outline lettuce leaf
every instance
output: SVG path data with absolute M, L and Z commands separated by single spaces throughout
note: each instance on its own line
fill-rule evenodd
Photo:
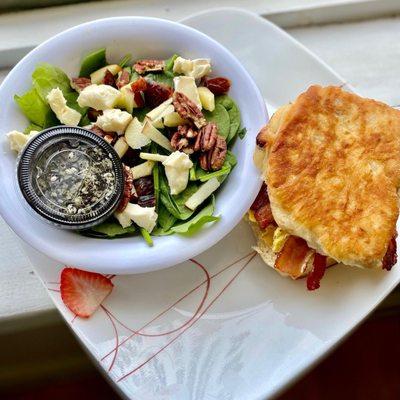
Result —
M 32 75 L 32 80 L 33 86 L 41 97 L 43 101 L 47 102 L 46 97 L 50 91 L 54 88 L 59 88 L 63 92 L 64 96 L 69 93 L 74 92 L 70 85 L 70 81 L 67 75 L 59 68 L 50 64 L 46 63 L 41 63 L 37 65 L 37 66 Z
M 134 224 L 124 229 L 118 222 L 113 219 L 111 219 L 91 228 L 90 230 L 81 232 L 85 235 L 97 237 L 107 238 L 111 238 L 110 239 L 134 233 L 136 230 Z
M 28 119 L 32 123 L 43 128 L 47 128 L 53 126 L 60 125 L 55 115 L 47 103 L 43 101 L 41 97 L 36 90 L 33 88 L 21 96 L 15 95 L 14 99 L 20 108 L 23 113 Z
M 80 70 L 79 77 L 85 77 L 89 78 L 91 73 L 107 65 L 106 56 L 106 49 L 102 48 L 91 52 L 86 55 L 82 61 Z
M 171 232 L 180 234 L 191 235 L 197 233 L 205 224 L 217 221 L 221 218 L 218 216 L 212 216 L 215 208 L 215 197 L 212 195 L 212 199 L 207 206 L 206 206 L 200 211 L 192 218 L 186 222 L 182 224 L 176 225 L 171 228 Z

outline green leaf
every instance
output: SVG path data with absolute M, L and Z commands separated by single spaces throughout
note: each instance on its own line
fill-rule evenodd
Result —
M 137 117 L 141 123 L 142 122 L 143 122 L 145 117 L 147 113 L 151 111 L 152 110 L 148 107 L 143 107 L 145 108 L 134 108 L 132 113 L 133 117 Z
M 173 87 L 173 79 L 174 75 L 171 73 L 165 73 L 162 72 L 158 73 L 150 73 L 146 75 L 146 79 L 147 78 L 155 82 L 160 83 L 166 85 L 170 87 Z
M 221 218 L 217 216 L 213 216 L 215 205 L 215 199 L 213 195 L 212 199 L 207 206 L 206 206 L 200 211 L 192 218 L 186 222 L 182 224 L 173 226 L 171 229 L 172 232 L 187 235 L 191 235 L 197 232 L 207 223 L 217 221 Z
M 158 213 L 158 223 L 161 228 L 165 231 L 168 231 L 175 223 L 177 219 L 177 218 L 172 215 L 163 204 L 160 204 L 159 210 Z
M 241 122 L 240 112 L 237 105 L 233 99 L 226 95 L 218 96 L 215 100 L 216 104 L 222 105 L 227 111 L 230 119 L 230 123 L 229 134 L 227 138 L 227 143 L 229 143 L 236 135 L 240 126 Z
M 81 119 L 81 122 L 80 120 L 79 126 L 83 127 L 91 124 L 92 123 L 88 117 L 86 113 Z
M 165 174 L 160 174 L 160 195 L 161 201 L 164 205 L 167 210 L 176 218 L 181 220 L 185 220 L 189 218 L 193 215 L 194 211 L 187 208 L 184 204 L 191 195 L 196 192 L 199 186 L 196 182 L 190 182 L 185 190 L 181 193 L 177 195 L 170 195 L 169 190 L 169 186 Z
M 131 54 L 127 54 L 121 59 L 122 60 L 118 63 L 121 68 L 124 68 L 125 67 L 131 62 L 132 56 Z
M 132 69 L 131 77 L 130 78 L 130 82 L 134 82 L 138 80 L 140 77 L 140 76 L 137 72 Z
M 82 77 L 88 77 L 89 79 L 91 73 L 107 65 L 106 56 L 106 49 L 102 48 L 94 51 L 86 55 L 82 61 L 79 76 Z
M 156 211 L 158 212 L 159 207 L 160 195 L 160 191 L 159 170 L 159 163 L 155 163 L 155 164 L 152 171 L 153 179 L 154 192 L 156 203 Z M 151 148 L 151 153 L 156 154 L 157 154 L 157 148 L 156 144 L 152 141 Z
M 83 234 L 93 235 L 92 232 L 99 234 L 98 237 L 111 238 L 119 237 L 124 235 L 128 235 L 134 233 L 136 229 L 134 225 L 132 225 L 124 229 L 118 222 L 113 219 L 110 219 L 98 225 L 93 227 L 88 231 L 83 232 Z
M 31 122 L 38 126 L 45 128 L 51 127 L 59 124 L 58 120 L 47 103 L 45 103 L 34 88 L 33 88 L 21 96 L 15 95 L 14 99 L 20 108 L 23 113 L 28 119 Z
M 175 63 L 176 58 L 178 58 L 178 54 L 174 54 L 174 55 L 169 58 L 170 59 L 165 60 L 165 70 L 168 71 L 172 71 L 173 69 L 174 61 Z
M 230 118 L 228 112 L 222 104 L 216 104 L 213 112 L 208 111 L 204 111 L 203 113 L 207 121 L 213 122 L 217 125 L 218 129 L 218 134 L 224 137 L 224 138 L 228 138 L 230 131 Z
M 29 124 L 24 130 L 23 133 L 28 134 L 32 131 L 41 131 L 43 129 L 42 127 L 37 125 L 33 123 Z
M 247 132 L 247 129 L 245 127 L 241 127 L 243 128 L 239 129 L 238 134 L 239 138 L 242 139 L 244 138 Z
M 196 178 L 202 182 L 204 182 L 212 178 L 217 177 L 221 183 L 223 182 L 232 170 L 237 163 L 236 157 L 232 152 L 228 150 L 227 152 L 225 161 L 221 169 L 217 171 L 211 172 L 205 171 L 198 165 L 195 174 Z
M 153 241 L 149 232 L 145 229 L 140 227 L 140 232 L 142 235 L 142 236 L 146 242 L 150 247 L 153 246 Z
M 77 99 L 79 95 L 77 92 L 68 92 L 70 93 L 65 93 L 64 96 L 67 102 L 67 105 L 77 111 L 82 115 L 86 115 L 88 108 L 89 107 L 83 107 L 85 108 L 80 107 L 77 101 Z
M 70 85 L 70 81 L 67 75 L 59 68 L 50 64 L 46 63 L 40 63 L 36 68 L 32 74 L 32 80 L 33 86 L 44 102 L 48 102 L 47 101 L 46 97 L 51 90 L 58 87 L 62 91 L 65 97 L 69 93 L 74 92 Z

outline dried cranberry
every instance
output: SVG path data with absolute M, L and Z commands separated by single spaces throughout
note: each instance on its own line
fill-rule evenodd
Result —
M 145 103 L 148 106 L 152 107 L 156 107 L 165 101 L 172 96 L 173 92 L 172 88 L 166 85 L 150 81 L 148 81 L 146 90 L 144 91 Z
M 129 166 L 129 167 L 133 167 L 142 161 L 139 156 L 140 151 L 139 150 L 135 150 L 129 147 L 129 148 L 122 158 L 121 160 L 123 164 Z
M 142 196 L 152 195 L 154 192 L 153 178 L 151 177 L 143 177 L 134 181 L 134 186 L 137 194 L 139 198 Z
M 88 119 L 92 122 L 95 122 L 99 116 L 103 114 L 103 111 L 100 110 L 96 110 L 92 108 L 89 108 L 87 112 Z
M 217 95 L 221 95 L 225 94 L 229 91 L 231 84 L 230 80 L 226 78 L 222 77 L 215 77 L 217 78 L 205 79 L 204 78 L 203 83 L 213 94 Z
M 147 87 L 147 81 L 143 78 L 142 77 L 140 78 L 131 84 L 131 89 L 134 93 L 141 92 L 145 91 Z
M 142 206 L 143 207 L 155 207 L 156 203 L 155 197 L 152 193 L 152 195 L 140 196 L 138 199 L 138 205 Z
M 108 85 L 115 87 L 116 87 L 116 81 L 114 76 L 111 71 L 110 71 L 107 69 L 104 76 L 103 80 L 103 84 Z

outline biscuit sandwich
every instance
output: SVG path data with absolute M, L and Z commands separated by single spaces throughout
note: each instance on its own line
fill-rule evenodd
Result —
M 261 172 L 264 183 L 248 214 L 249 219 L 257 239 L 256 250 L 266 263 L 282 274 L 294 278 L 307 277 L 307 287 L 311 290 L 318 288 L 327 266 L 339 263 L 362 268 L 390 270 L 396 262 L 396 224 L 399 212 L 398 190 L 400 186 L 400 112 L 380 102 L 364 98 L 336 87 L 312 86 L 293 102 L 278 109 L 269 122 L 258 134 L 255 161 Z

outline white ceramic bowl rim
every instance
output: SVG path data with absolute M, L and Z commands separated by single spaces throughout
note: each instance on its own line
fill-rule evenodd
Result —
M 169 34 L 180 34 L 183 41 L 190 40 L 206 45 L 217 55 L 227 60 L 231 71 L 237 71 L 248 87 L 248 102 L 252 102 L 252 118 L 243 125 L 252 123 L 258 127 L 252 129 L 243 141 L 235 146 L 244 145 L 242 165 L 237 165 L 232 174 L 236 176 L 235 181 L 241 183 L 235 191 L 231 184 L 234 180 L 232 175 L 217 197 L 216 214 L 222 208 L 221 197 L 226 196 L 225 192 L 229 192 L 229 215 L 226 206 L 220 221 L 211 226 L 204 228 L 193 237 L 187 237 L 176 235 L 154 238 L 154 247 L 150 248 L 139 238 L 127 238 L 110 240 L 91 239 L 78 236 L 79 241 L 65 237 L 65 242 L 60 241 L 61 233 L 52 233 L 56 240 L 50 239 L 53 228 L 41 221 L 36 220 L 30 216 L 24 215 L 29 220 L 30 230 L 20 221 L 14 207 L 10 207 L 10 200 L 4 193 L 0 193 L 0 213 L 13 230 L 27 243 L 48 256 L 63 263 L 105 273 L 133 273 L 144 272 L 168 267 L 179 263 L 197 255 L 215 244 L 231 231 L 241 219 L 255 196 L 260 185 L 258 174 L 252 163 L 252 156 L 256 131 L 267 121 L 268 117 L 264 101 L 254 81 L 235 57 L 225 48 L 213 39 L 194 29 L 168 20 L 144 17 L 114 17 L 89 22 L 69 29 L 44 42 L 23 58 L 8 75 L 0 87 L 0 99 L 9 99 L 13 94 L 13 82 L 26 64 L 32 63 L 37 55 L 41 55 L 48 46 L 76 38 L 76 34 L 90 28 L 109 29 L 117 24 L 131 24 L 146 29 L 168 30 Z M 0 165 L 4 166 L 2 159 L 8 155 L 3 150 L 0 160 Z M 17 205 L 18 213 L 26 213 L 24 207 Z M 135 41 L 131 46 L 135 48 Z

